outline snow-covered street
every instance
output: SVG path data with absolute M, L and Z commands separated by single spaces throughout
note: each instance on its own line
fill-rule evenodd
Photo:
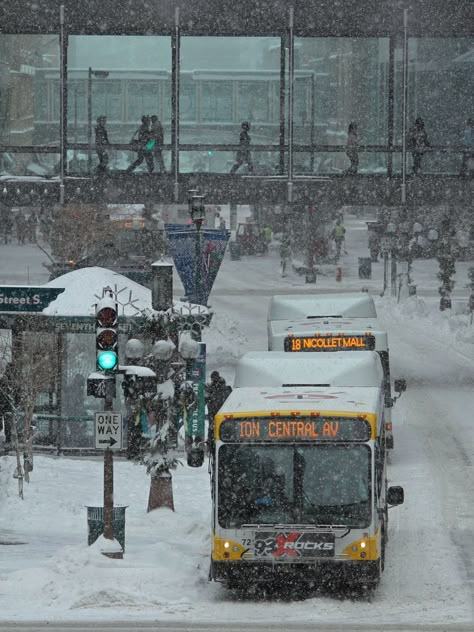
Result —
M 389 335 L 392 378 L 406 377 L 408 388 L 393 412 L 395 447 L 389 463 L 389 482 L 405 487 L 405 504 L 390 511 L 389 540 L 385 573 L 369 607 L 365 603 L 318 592 L 305 599 L 239 600 L 223 587 L 207 582 L 211 541 L 209 477 L 206 464 L 201 468 L 178 467 L 173 476 L 175 512 L 164 509 L 146 514 L 149 480 L 143 467 L 115 459 L 115 503 L 126 505 L 126 548 L 123 561 L 104 558 L 94 546 L 87 547 L 86 505 L 102 505 L 102 458 L 79 459 L 36 455 L 32 482 L 25 487 L 25 501 L 18 500 L 17 481 L 13 479 L 14 457 L 6 456 L 0 458 L 0 620 L 5 621 L 125 621 L 159 621 L 225 625 L 237 622 L 274 625 L 311 624 L 315 625 L 356 624 L 443 625 L 447 631 L 452 624 L 474 625 L 474 424 L 472 420 L 472 386 L 474 379 L 474 327 L 465 311 L 468 261 L 459 263 L 452 311 L 439 313 L 435 260 L 416 261 L 413 273 L 419 296 L 398 301 L 391 296 L 379 297 L 382 286 L 382 263 L 375 264 L 372 280 L 360 280 L 357 275 L 357 258 L 367 255 L 365 220 L 350 216 L 346 218 L 348 255 L 344 258 L 342 282 L 335 283 L 335 266 L 325 265 L 315 287 L 292 273 L 281 279 L 276 251 L 270 257 L 247 257 L 238 262 L 225 259 L 210 300 L 215 316 L 204 338 L 208 346 L 208 372 L 217 368 L 231 382 L 236 359 L 248 350 L 266 350 L 266 316 L 269 295 L 288 291 L 359 290 L 365 285 L 376 298 L 377 312 Z M 0 263 L 10 256 L 20 264 L 10 277 L 3 264 L 3 283 L 27 283 L 26 266 L 32 284 L 42 279 L 41 259 L 31 247 L 8 246 L 9 254 L 0 246 Z M 23 261 L 25 251 L 32 255 L 29 263 Z M 174 294 L 181 294 L 177 280 Z

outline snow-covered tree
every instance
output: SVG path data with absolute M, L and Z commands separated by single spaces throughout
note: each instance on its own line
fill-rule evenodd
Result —
M 13 331 L 11 336 L 1 337 L 0 342 L 0 354 L 1 362 L 5 368 L 4 373 L 5 380 L 4 384 L 8 389 L 8 395 L 11 401 L 11 409 L 12 437 L 17 437 L 15 449 L 19 452 L 18 429 L 22 419 L 21 438 L 21 443 L 23 447 L 23 466 L 25 482 L 29 482 L 30 474 L 33 467 L 33 417 L 38 398 L 41 393 L 49 390 L 51 386 L 57 379 L 57 352 L 51 335 L 38 332 L 22 332 L 19 326 L 17 331 Z M 20 478 L 23 474 L 20 468 L 17 473 Z
M 106 221 L 103 209 L 94 205 L 78 204 L 71 204 L 53 212 L 49 232 L 44 237 L 54 261 L 59 263 L 72 262 L 76 263 L 91 255 L 95 256 L 108 245 L 113 245 L 114 239 L 114 227 L 110 221 Z

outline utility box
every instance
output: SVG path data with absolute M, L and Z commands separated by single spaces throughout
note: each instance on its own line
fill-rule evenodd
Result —
M 240 260 L 241 258 L 241 253 L 240 244 L 234 241 L 230 242 L 229 243 L 229 244 L 231 260 Z
M 372 273 L 372 263 L 370 257 L 363 258 L 358 258 L 358 274 L 360 279 L 371 279 Z

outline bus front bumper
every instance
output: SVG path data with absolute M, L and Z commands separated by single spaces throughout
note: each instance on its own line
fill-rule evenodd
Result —
M 298 581 L 318 581 L 322 583 L 341 582 L 358 585 L 376 584 L 380 578 L 380 560 L 371 561 L 336 560 L 326 561 L 308 561 L 296 563 L 285 563 L 275 564 L 263 562 L 218 562 L 211 560 L 210 579 L 232 586 L 244 586 L 250 583 L 281 582 L 293 580 Z

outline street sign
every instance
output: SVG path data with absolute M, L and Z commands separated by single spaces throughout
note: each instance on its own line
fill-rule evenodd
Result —
M 193 389 L 196 396 L 197 404 L 192 413 L 189 417 L 187 427 L 185 430 L 188 436 L 193 437 L 201 437 L 203 440 L 205 436 L 205 385 L 206 363 L 206 344 L 201 342 L 199 354 L 193 361 L 188 379 L 192 382 Z
M 95 445 L 96 449 L 103 449 L 110 448 L 113 450 L 117 450 L 122 448 L 122 414 L 109 411 L 95 412 Z
M 40 312 L 65 291 L 65 288 L 52 288 L 29 286 L 0 286 L 0 312 Z

